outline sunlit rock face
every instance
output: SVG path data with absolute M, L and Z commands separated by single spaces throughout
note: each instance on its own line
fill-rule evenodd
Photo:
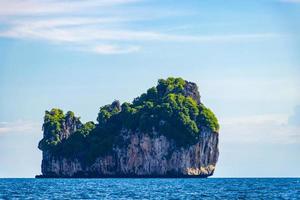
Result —
M 42 175 L 37 177 L 139 177 L 207 177 L 213 175 L 218 160 L 219 152 L 218 146 L 219 140 L 219 132 L 208 128 L 203 128 L 198 123 L 199 131 L 199 135 L 194 143 L 187 145 L 180 145 L 173 139 L 153 127 L 151 131 L 141 131 L 138 129 L 122 128 L 118 130 L 116 143 L 114 143 L 111 150 L 102 155 L 97 156 L 92 163 L 85 162 L 85 154 L 79 151 L 73 152 L 72 156 L 66 156 L 56 151 L 55 153 L 48 149 L 42 147 L 44 143 L 40 142 L 39 148 L 43 150 L 42 171 Z M 52 124 L 43 127 L 44 137 L 51 141 L 58 141 L 65 142 L 83 126 L 79 119 L 75 117 L 73 113 L 68 113 L 61 121 L 59 130 L 54 137 L 50 125 Z M 201 103 L 197 84 L 186 81 L 182 92 L 184 96 L 192 98 L 199 106 Z M 108 109 L 110 111 L 116 110 L 121 113 L 121 106 L 119 102 L 115 100 Z M 166 123 L 165 119 L 160 119 L 159 125 Z M 158 89 L 158 95 L 162 96 L 165 94 L 161 94 Z
M 150 136 L 146 133 L 134 133 L 128 130 L 122 130 L 123 145 L 120 147 L 116 146 L 111 154 L 97 158 L 95 162 L 90 166 L 86 166 L 77 159 L 69 159 L 61 157 L 56 157 L 46 152 L 43 153 L 42 172 L 43 176 L 72 177 L 104 177 L 108 176 L 125 177 L 133 177 L 137 176 L 146 177 L 171 177 L 194 176 L 206 177 L 212 175 L 215 169 L 219 154 L 218 147 L 218 134 L 210 132 L 203 132 L 198 142 L 191 146 L 184 148 L 177 148 L 176 144 L 172 140 L 168 140 L 166 137 L 154 132 Z

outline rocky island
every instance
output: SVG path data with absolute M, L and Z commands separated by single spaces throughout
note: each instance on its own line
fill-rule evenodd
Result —
M 36 178 L 48 178 L 57 177 L 69 178 L 84 177 L 88 178 L 105 177 L 207 177 L 213 175 L 219 154 L 218 143 L 219 125 L 217 119 L 211 110 L 204 106 L 200 99 L 197 84 L 178 78 L 159 79 L 157 86 L 149 89 L 142 95 L 134 99 L 132 103 L 122 103 L 116 101 L 100 108 L 97 119 L 97 123 L 91 122 L 83 123 L 70 111 L 64 114 L 62 110 L 56 108 L 45 112 L 43 128 L 43 137 L 38 146 L 43 155 L 41 168 L 42 174 Z

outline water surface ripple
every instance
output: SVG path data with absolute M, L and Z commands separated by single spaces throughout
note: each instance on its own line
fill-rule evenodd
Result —
M 209 178 L 207 179 L 0 179 L 0 199 L 90 199 L 300 199 L 300 178 L 210 178 Z

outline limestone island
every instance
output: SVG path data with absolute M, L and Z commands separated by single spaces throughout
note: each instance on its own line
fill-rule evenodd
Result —
M 55 108 L 45 112 L 43 127 L 43 137 L 38 146 L 43 156 L 41 168 L 42 174 L 35 177 L 40 178 L 84 178 L 127 177 L 207 177 L 213 175 L 219 154 L 218 145 L 219 125 L 217 119 L 211 110 L 204 106 L 200 99 L 200 95 L 196 84 L 182 79 L 182 78 L 159 79 L 156 87 L 152 87 L 140 96 L 134 99 L 132 103 L 121 103 L 117 100 L 100 108 L 96 123 L 92 122 L 83 123 L 69 110 L 65 115 L 62 110 Z

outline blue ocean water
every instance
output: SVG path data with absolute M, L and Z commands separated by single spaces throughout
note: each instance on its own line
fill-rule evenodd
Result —
M 300 178 L 220 178 L 209 178 L 207 179 L 0 179 L 0 199 L 90 199 L 300 199 Z

